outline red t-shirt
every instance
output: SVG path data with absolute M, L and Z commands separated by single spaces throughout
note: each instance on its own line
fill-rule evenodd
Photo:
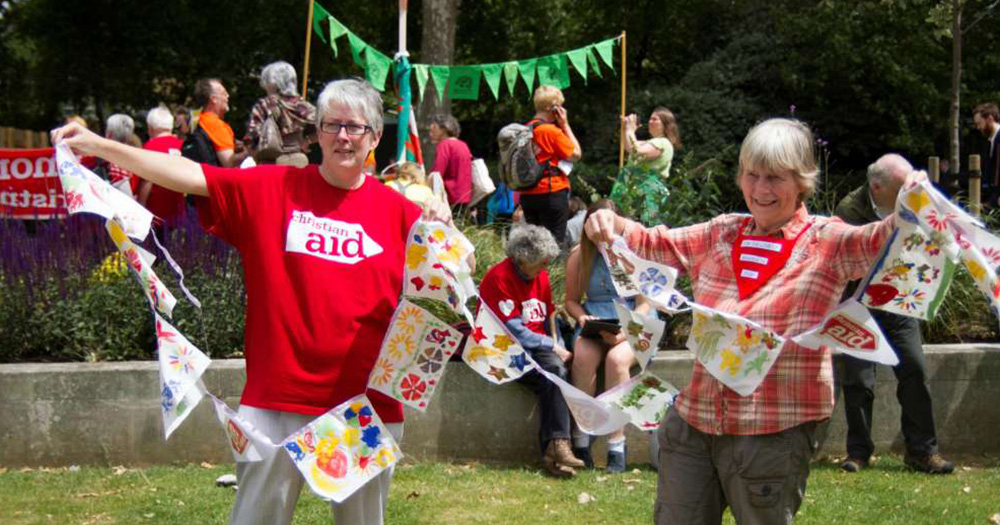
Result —
M 168 224 L 172 224 L 183 215 L 185 208 L 185 202 L 183 194 L 153 184 L 151 188 L 145 205 L 148 210 Z M 175 155 L 180 155 L 182 143 L 178 138 L 172 135 L 168 135 L 151 139 L 144 145 L 144 149 Z
M 525 282 L 516 272 L 513 260 L 508 257 L 487 271 L 480 285 L 480 296 L 484 303 L 490 307 L 503 322 L 518 318 L 522 320 L 526 328 L 541 335 L 551 336 L 547 323 L 548 318 L 554 311 L 548 274 L 546 270 L 542 270 L 537 277 L 530 282 Z
M 245 341 L 247 380 L 240 403 L 255 407 L 317 416 L 364 391 L 401 293 L 406 242 L 410 229 L 419 216 L 421 209 L 374 179 L 368 177 L 360 188 L 346 191 L 329 185 L 321 176 L 317 167 L 264 166 L 248 169 L 226 169 L 202 165 L 210 193 L 205 213 L 199 214 L 206 229 L 233 245 L 241 253 L 247 294 Z M 402 404 L 376 391 L 366 392 L 383 422 L 402 422 Z
M 466 143 L 456 138 L 448 138 L 443 140 L 437 145 L 434 165 L 432 170 L 441 174 L 450 204 L 465 204 L 471 201 L 472 188 L 471 171 L 472 155 Z

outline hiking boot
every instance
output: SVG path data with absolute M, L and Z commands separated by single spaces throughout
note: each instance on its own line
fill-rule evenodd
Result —
M 859 472 L 861 470 L 868 467 L 868 461 L 869 460 L 855 457 L 849 457 L 841 463 L 840 468 L 845 471 L 851 473 Z
M 573 447 L 572 450 L 573 455 L 584 463 L 584 468 L 589 469 L 594 469 L 594 464 L 590 448 L 588 447 Z
M 953 472 L 954 468 L 954 464 L 946 460 L 938 453 L 923 455 L 913 455 L 906 453 L 904 460 L 906 465 L 915 470 L 922 472 L 933 474 L 949 474 Z
M 625 461 L 626 454 L 623 452 L 608 451 L 607 464 L 605 469 L 605 473 L 610 474 L 622 474 L 626 469 L 626 459 Z
M 543 467 L 545 472 L 549 475 L 556 478 L 565 479 L 574 477 L 577 474 L 573 468 L 558 464 L 553 459 L 546 456 L 543 460 Z
M 572 454 L 570 440 L 566 438 L 556 438 L 550 440 L 544 456 L 545 461 L 550 460 L 556 464 L 567 467 L 576 468 L 583 468 L 585 463 Z

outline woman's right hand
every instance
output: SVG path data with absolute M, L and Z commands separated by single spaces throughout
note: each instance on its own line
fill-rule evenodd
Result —
M 614 237 L 617 233 L 616 229 L 617 215 L 610 210 L 604 209 L 592 213 L 590 217 L 586 222 L 584 226 L 586 234 L 593 242 L 598 243 L 602 242 L 611 243 Z
M 62 142 L 69 146 L 73 151 L 79 155 L 88 156 L 100 156 L 99 151 L 101 143 L 106 140 L 75 121 L 51 131 L 50 135 L 52 144 L 56 145 Z

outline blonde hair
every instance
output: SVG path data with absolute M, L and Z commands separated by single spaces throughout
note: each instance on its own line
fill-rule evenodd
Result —
M 813 145 L 813 134 L 807 125 L 801 121 L 781 118 L 772 118 L 755 125 L 748 133 L 741 146 L 739 158 L 739 167 L 737 182 L 748 172 L 758 170 L 769 173 L 791 172 L 800 188 L 803 199 L 810 197 L 815 192 L 818 175 L 818 167 Z
M 547 111 L 551 110 L 553 106 L 563 104 L 565 100 L 562 91 L 557 87 L 550 85 L 542 85 L 535 89 L 533 96 L 533 102 L 536 111 Z
M 397 180 L 404 182 L 409 182 L 426 185 L 426 178 L 424 170 L 419 164 L 412 162 L 402 162 L 397 167 Z

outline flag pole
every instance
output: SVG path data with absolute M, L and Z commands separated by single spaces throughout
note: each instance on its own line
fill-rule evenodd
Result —
M 411 113 L 411 96 L 409 86 L 409 71 L 408 54 L 406 46 L 407 34 L 407 16 L 408 0 L 398 0 L 398 49 L 395 59 L 395 75 L 396 90 L 399 97 L 399 111 L 397 121 L 397 149 L 396 162 L 402 162 L 406 160 L 406 143 L 409 136 L 409 132 Z
M 305 54 L 303 68 L 302 93 L 302 98 L 307 98 L 307 84 L 309 72 L 310 54 L 311 37 L 313 21 L 314 7 L 314 0 L 309 0 L 309 5 L 306 29 Z
M 624 118 L 626 115 L 626 76 L 627 72 L 626 63 L 626 31 L 623 30 L 621 34 L 621 108 L 620 137 L 619 160 L 619 170 L 624 166 L 625 138 L 625 129 Z

